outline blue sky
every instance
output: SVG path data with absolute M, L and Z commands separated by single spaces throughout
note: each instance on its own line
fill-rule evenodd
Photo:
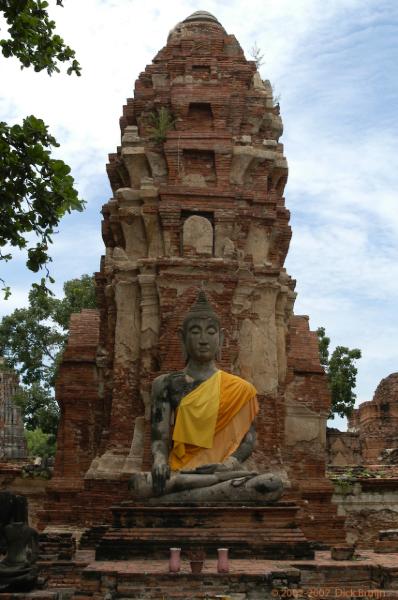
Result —
M 362 348 L 363 357 L 358 364 L 358 400 L 370 400 L 380 379 L 398 370 L 398 215 L 396 193 L 398 186 L 398 75 L 398 3 L 394 0 L 248 0 L 244 3 L 236 0 L 171 0 L 167 2 L 132 0 L 64 0 L 65 8 L 52 8 L 60 33 L 75 50 L 84 70 L 81 78 L 21 71 L 17 61 L 0 59 L 1 88 L 0 93 L 0 118 L 12 123 L 31 113 L 43 118 L 61 144 L 58 155 L 71 165 L 79 192 L 88 202 L 84 214 L 74 214 L 63 219 L 52 250 L 57 292 L 65 280 L 98 270 L 103 247 L 100 235 L 100 208 L 111 196 L 105 172 L 106 157 L 120 142 L 119 119 L 125 99 L 133 95 L 134 80 L 166 42 L 168 30 L 198 8 L 211 11 L 240 42 L 248 57 L 255 41 L 265 55 L 261 76 L 270 79 L 280 99 L 285 132 L 282 138 L 290 170 L 285 196 L 294 232 L 286 266 L 297 282 L 296 314 L 309 314 L 312 330 L 324 325 L 333 344 Z M 12 263 L 0 266 L 0 273 L 14 289 L 9 301 L 0 300 L 0 317 L 25 303 L 33 276 L 25 270 L 23 256 L 16 256 Z

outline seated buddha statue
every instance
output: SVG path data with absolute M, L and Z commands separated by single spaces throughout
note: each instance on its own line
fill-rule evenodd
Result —
M 255 419 L 258 409 L 256 390 L 252 384 L 237 376 L 218 369 L 216 363 L 223 337 L 219 318 L 209 303 L 204 292 L 200 291 L 194 304 L 185 317 L 180 334 L 186 361 L 186 367 L 181 371 L 164 374 L 154 380 L 152 390 L 152 451 L 153 461 L 151 473 L 135 473 L 129 484 L 135 498 L 145 498 L 152 503 L 247 502 L 271 503 L 279 499 L 283 490 L 282 482 L 277 476 L 250 471 L 243 465 L 252 453 L 256 442 Z
M 23 592 L 31 590 L 36 584 L 38 576 L 38 569 L 35 564 L 38 554 L 38 532 L 28 525 L 28 506 L 26 498 L 3 490 L 0 494 L 0 535 L 5 544 L 5 555 L 0 562 L 0 593 L 7 593 L 7 597 L 11 597 L 10 592 Z

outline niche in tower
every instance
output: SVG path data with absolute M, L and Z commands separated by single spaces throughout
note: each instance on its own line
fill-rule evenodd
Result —
M 182 214 L 182 234 L 181 238 L 182 242 L 181 255 L 187 257 L 210 257 L 214 255 L 214 226 L 212 213 L 183 211 Z
M 192 74 L 193 78 L 197 80 L 197 79 L 201 80 L 206 81 L 210 80 L 210 76 L 211 72 L 210 65 L 192 65 Z
M 208 150 L 184 149 L 183 154 L 183 183 L 189 185 L 200 187 L 215 185 L 217 180 L 216 174 L 215 159 L 214 151 Z
M 189 105 L 188 115 L 189 127 L 193 130 L 200 130 L 198 131 L 207 130 L 213 130 L 213 115 L 210 103 L 200 102 L 191 102 Z

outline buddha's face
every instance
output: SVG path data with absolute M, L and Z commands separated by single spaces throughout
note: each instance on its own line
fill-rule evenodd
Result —
M 188 358 L 190 358 L 198 362 L 204 363 L 209 362 L 215 359 L 220 347 L 220 328 L 218 322 L 213 318 L 200 318 L 192 317 L 184 327 L 183 336 L 183 340 Z

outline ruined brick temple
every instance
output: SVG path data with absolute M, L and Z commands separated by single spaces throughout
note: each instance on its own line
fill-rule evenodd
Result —
M 362 402 L 353 412 L 349 419 L 347 432 L 341 432 L 337 430 L 331 430 L 328 434 L 329 463 L 333 466 L 372 465 L 382 464 L 391 454 L 391 464 L 398 464 L 398 373 L 393 373 L 382 379 L 377 388 L 371 401 Z
M 20 459 L 25 459 L 27 455 L 27 449 L 24 434 L 24 429 L 20 409 L 13 401 L 13 397 L 18 390 L 18 375 L 13 371 L 6 368 L 4 359 L 0 356 L 0 463 L 8 461 L 16 461 Z
M 286 497 L 300 504 L 300 525 L 309 539 L 331 542 L 341 539 L 341 523 L 330 500 L 333 488 L 325 477 L 325 433 L 330 401 L 324 373 L 319 363 L 317 335 L 309 330 L 308 317 L 294 315 L 295 283 L 283 267 L 292 235 L 284 195 L 288 171 L 281 141 L 282 121 L 268 81 L 262 81 L 254 62 L 247 60 L 237 40 L 211 14 L 198 11 L 172 29 L 166 44 L 136 81 L 133 99 L 128 99 L 121 118 L 121 146 L 109 157 L 108 173 L 113 196 L 102 208 L 105 251 L 97 278 L 98 310 L 86 310 L 72 316 L 69 341 L 59 372 L 56 393 L 62 410 L 55 469 L 42 519 L 44 524 L 77 523 L 91 526 L 105 522 L 111 504 L 129 497 L 127 482 L 133 471 L 150 469 L 150 388 L 155 375 L 184 367 L 177 332 L 181 320 L 202 285 L 225 327 L 225 340 L 220 367 L 252 382 L 258 390 L 260 412 L 256 421 L 257 443 L 252 466 L 263 472 L 274 468 L 290 482 Z
M 398 448 L 398 373 L 393 373 L 381 380 L 375 392 L 372 400 L 361 404 L 353 412 L 353 414 L 349 421 L 349 428 L 357 432 L 360 442 L 360 447 L 362 459 L 364 464 L 373 464 L 378 462 L 379 458 L 385 450 L 392 450 Z

